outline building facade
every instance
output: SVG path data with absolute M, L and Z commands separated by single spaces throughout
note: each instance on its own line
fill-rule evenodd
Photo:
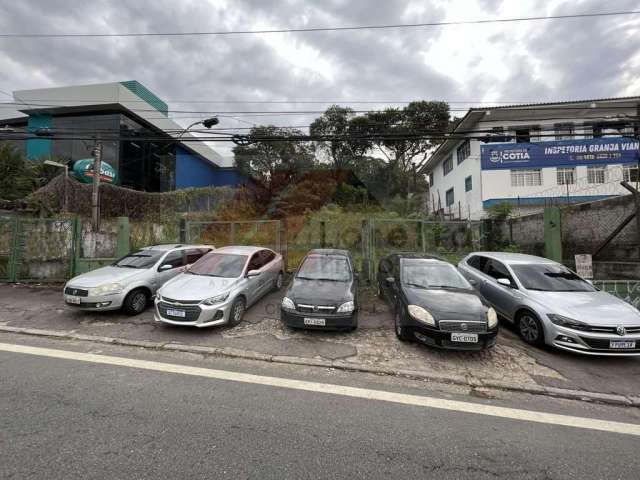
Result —
M 451 134 L 421 166 L 420 171 L 430 176 L 430 209 L 452 219 L 481 219 L 492 205 L 509 202 L 517 213 L 522 214 L 539 210 L 545 206 L 590 201 L 628 193 L 620 184 L 623 179 L 634 183 L 639 181 L 638 132 L 638 108 L 640 97 L 631 97 L 542 104 L 508 106 L 470 109 Z
M 6 126 L 16 132 L 14 143 L 30 159 L 52 158 L 70 165 L 79 160 L 90 157 L 97 138 L 102 142 L 102 160 L 110 164 L 117 172 L 117 183 L 124 187 L 153 192 L 169 191 L 179 188 L 230 185 L 235 187 L 245 181 L 233 168 L 225 166 L 223 157 L 203 142 L 193 141 L 195 137 L 182 131 L 182 127 L 168 117 L 168 105 L 136 80 L 101 84 L 18 91 L 14 92 L 14 103 L 18 106 L 19 116 L 0 120 L 0 126 Z

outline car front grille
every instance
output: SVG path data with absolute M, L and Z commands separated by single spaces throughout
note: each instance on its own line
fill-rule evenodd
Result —
M 441 331 L 450 332 L 477 333 L 483 333 L 487 331 L 487 326 L 486 322 L 476 321 L 443 320 L 438 322 Z
M 617 334 L 617 326 L 587 326 L 581 329 L 584 331 L 587 331 L 601 333 L 613 334 Z M 627 334 L 635 334 L 640 333 L 640 326 L 630 326 L 628 327 L 624 326 L 625 330 Z
M 81 297 L 87 297 L 89 292 L 85 289 L 76 288 L 72 287 L 66 287 L 64 291 L 65 294 L 70 295 Z
M 185 305 L 195 305 L 199 304 L 202 300 L 179 300 L 170 298 L 163 296 L 162 299 L 163 302 L 167 302 L 173 304 L 177 304 L 178 306 Z
M 301 304 L 297 304 L 296 310 L 302 313 L 318 313 L 323 314 L 321 313 L 328 314 L 335 313 L 337 307 L 326 305 L 315 305 Z
M 178 322 L 192 322 L 197 320 L 201 312 L 201 308 L 199 306 L 187 305 L 182 305 L 178 306 L 169 304 L 164 302 L 158 302 L 158 310 L 161 316 L 167 319 Z M 181 310 L 185 312 L 185 316 L 181 317 L 167 314 L 167 310 Z

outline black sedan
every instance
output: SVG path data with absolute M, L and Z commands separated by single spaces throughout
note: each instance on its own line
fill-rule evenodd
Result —
M 281 306 L 281 319 L 286 325 L 296 328 L 325 329 L 346 329 L 353 330 L 357 328 L 358 314 L 357 275 L 354 271 L 352 258 L 346 250 L 322 249 L 316 249 L 309 252 L 302 262 L 285 294 Z
M 410 255 L 394 254 L 382 259 L 377 272 L 379 296 L 393 306 L 395 315 L 394 323 L 396 336 L 402 341 L 417 340 L 427 345 L 442 348 L 460 350 L 481 350 L 495 345 L 498 329 L 497 314 L 472 287 L 453 265 L 436 257 L 425 255 Z

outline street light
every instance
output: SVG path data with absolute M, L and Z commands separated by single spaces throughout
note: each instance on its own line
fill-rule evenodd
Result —
M 179 139 L 193 127 L 200 124 L 204 126 L 205 128 L 209 129 L 213 126 L 219 123 L 218 117 L 212 117 L 207 119 L 197 121 L 191 124 L 182 131 L 176 138 L 176 140 Z
M 64 168 L 64 211 L 68 211 L 68 196 L 67 191 L 68 169 L 68 165 L 57 162 L 50 160 L 45 160 L 43 163 L 46 165 L 52 166 L 60 168 Z

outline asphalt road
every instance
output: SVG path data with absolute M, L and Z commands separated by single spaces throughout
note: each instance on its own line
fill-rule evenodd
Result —
M 0 349 L 0 478 L 85 479 L 145 478 L 236 479 L 362 478 L 371 479 L 406 478 L 471 479 L 498 478 L 512 479 L 599 478 L 637 479 L 640 468 L 640 436 L 601 431 L 485 415 L 297 389 L 295 381 L 328 382 L 332 371 L 290 368 L 175 355 L 169 358 L 158 352 L 110 347 L 98 353 L 121 357 L 169 363 L 173 373 L 139 368 L 6 351 L 2 345 L 28 343 L 51 349 L 80 352 L 96 349 L 54 340 L 18 340 L 4 336 Z M 470 405 L 498 405 L 640 424 L 637 409 L 595 407 L 576 402 L 546 404 L 530 397 L 514 397 L 506 401 L 476 400 L 466 396 L 445 395 L 394 380 L 383 385 L 368 377 L 351 375 L 335 378 L 332 384 L 356 385 L 375 396 L 385 392 L 416 394 L 439 401 L 452 398 Z M 266 378 L 293 379 L 291 386 L 277 387 L 237 381 L 235 377 L 247 372 Z M 230 378 L 224 380 L 186 373 L 188 365 L 213 368 Z

